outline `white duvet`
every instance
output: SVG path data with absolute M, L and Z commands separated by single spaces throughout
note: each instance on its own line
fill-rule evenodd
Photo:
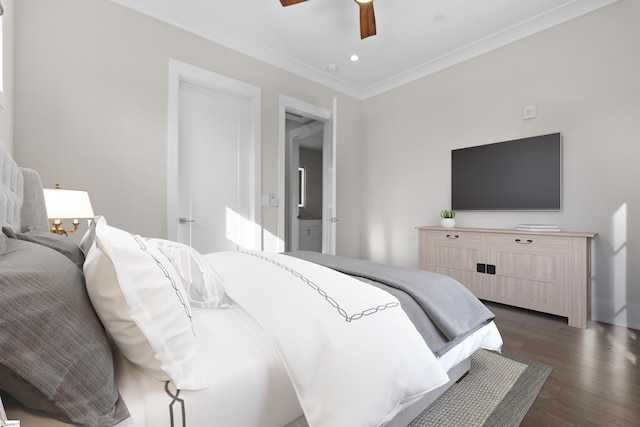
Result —
M 447 382 L 447 374 L 393 296 L 386 292 L 324 267 L 285 255 L 260 252 L 223 252 L 204 255 L 223 281 L 227 295 L 246 310 L 262 327 L 273 343 L 291 379 L 307 421 L 311 427 L 331 426 L 366 427 L 382 425 L 391 420 L 396 414 L 428 392 Z

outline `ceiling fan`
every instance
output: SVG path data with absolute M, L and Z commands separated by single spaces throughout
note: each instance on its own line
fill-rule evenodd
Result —
M 360 26 L 361 40 L 376 34 L 376 28 L 373 4 L 373 0 L 353 0 L 359 5 L 360 11 Z M 288 6 L 303 2 L 308 0 L 280 0 L 282 6 Z

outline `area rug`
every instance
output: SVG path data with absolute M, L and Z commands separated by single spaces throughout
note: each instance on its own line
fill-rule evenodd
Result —
M 506 354 L 500 355 L 491 351 L 479 350 L 472 357 L 470 371 L 465 377 L 449 389 L 411 423 L 409 427 L 456 426 L 506 426 L 511 427 L 519 425 L 537 396 L 542 386 L 552 371 L 550 366 L 516 356 Z

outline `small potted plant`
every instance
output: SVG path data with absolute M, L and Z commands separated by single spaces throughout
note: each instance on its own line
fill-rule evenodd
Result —
M 445 209 L 440 212 L 441 221 L 441 225 L 442 227 L 451 228 L 455 227 L 455 211 L 450 209 Z

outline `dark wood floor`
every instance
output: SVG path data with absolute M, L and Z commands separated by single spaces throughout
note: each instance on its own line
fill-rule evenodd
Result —
M 640 331 L 591 321 L 587 330 L 569 327 L 565 318 L 556 317 L 491 303 L 485 303 L 496 314 L 496 323 L 503 337 L 504 343 L 503 351 L 538 361 L 552 366 L 553 370 L 521 426 L 640 426 Z

